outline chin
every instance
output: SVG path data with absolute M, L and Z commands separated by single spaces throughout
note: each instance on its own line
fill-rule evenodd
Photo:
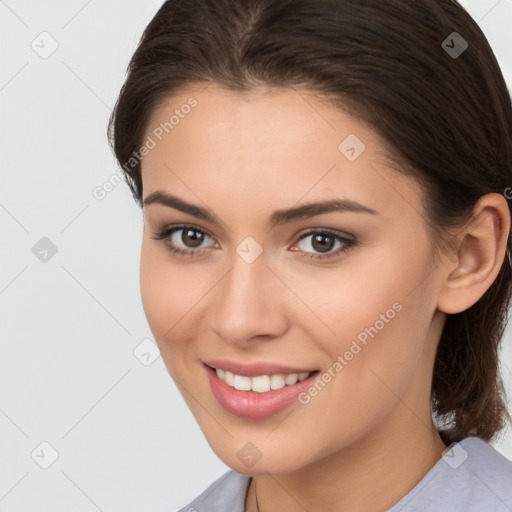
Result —
M 269 474 L 284 474 L 293 472 L 303 467 L 309 463 L 298 451 L 290 448 L 284 450 L 280 450 L 271 445 L 271 443 L 257 442 L 253 443 L 243 440 L 231 439 L 218 445 L 209 442 L 210 446 L 216 455 L 229 467 L 234 471 L 242 475 L 249 476 L 256 476 Z

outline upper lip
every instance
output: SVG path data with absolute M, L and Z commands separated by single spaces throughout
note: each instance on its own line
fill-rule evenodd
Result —
M 282 374 L 303 373 L 316 371 L 316 369 L 311 369 L 286 366 L 269 362 L 265 362 L 245 363 L 228 360 L 217 359 L 215 360 L 203 361 L 206 365 L 213 368 L 225 370 L 237 375 L 251 377 L 265 375 Z

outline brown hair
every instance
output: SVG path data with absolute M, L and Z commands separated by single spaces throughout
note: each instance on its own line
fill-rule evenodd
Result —
M 502 193 L 512 184 L 512 109 L 510 95 L 495 56 L 479 26 L 455 0 L 179 0 L 168 0 L 163 4 L 145 30 L 128 67 L 128 74 L 109 122 L 109 139 L 136 201 L 142 205 L 142 185 L 140 161 L 133 157 L 142 145 L 149 120 L 161 103 L 194 83 L 216 83 L 231 91 L 251 91 L 261 87 L 299 87 L 315 93 L 374 127 L 386 146 L 388 158 L 399 171 L 414 176 L 423 188 L 425 213 L 436 254 L 446 240 L 466 224 L 478 199 L 489 192 Z M 511 419 L 505 404 L 505 392 L 499 373 L 499 346 L 504 332 L 510 300 L 512 271 L 509 259 L 504 262 L 495 281 L 477 303 L 459 314 L 448 315 L 437 351 L 432 382 L 432 412 L 443 428 L 440 433 L 446 445 L 472 434 L 488 441 Z M 448 48 L 455 46 L 453 31 L 458 33 L 469 46 L 461 55 L 449 54 Z M 511 237 L 507 241 L 507 254 L 510 258 Z

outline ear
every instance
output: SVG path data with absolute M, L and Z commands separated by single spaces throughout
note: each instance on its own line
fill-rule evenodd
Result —
M 506 200 L 501 194 L 491 193 L 481 197 L 473 210 L 473 218 L 469 224 L 455 240 L 455 258 L 447 258 L 444 264 L 446 268 L 446 276 L 442 283 L 437 306 L 440 311 L 450 314 L 460 313 L 475 304 L 486 292 L 497 277 L 506 255 L 507 259 L 504 264 L 510 265 L 510 254 L 507 250 L 507 243 L 511 224 L 509 208 Z

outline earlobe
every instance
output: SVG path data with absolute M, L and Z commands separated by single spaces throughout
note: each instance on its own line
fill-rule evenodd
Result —
M 510 233 L 510 214 L 507 202 L 502 195 L 493 193 L 483 196 L 475 206 L 473 218 L 457 239 L 458 246 L 455 260 L 446 258 L 446 275 L 438 299 L 438 309 L 444 313 L 451 314 L 460 313 L 475 304 L 485 293 L 490 287 L 496 278 L 503 264 L 509 264 L 508 258 L 504 263 L 506 256 L 507 244 Z

